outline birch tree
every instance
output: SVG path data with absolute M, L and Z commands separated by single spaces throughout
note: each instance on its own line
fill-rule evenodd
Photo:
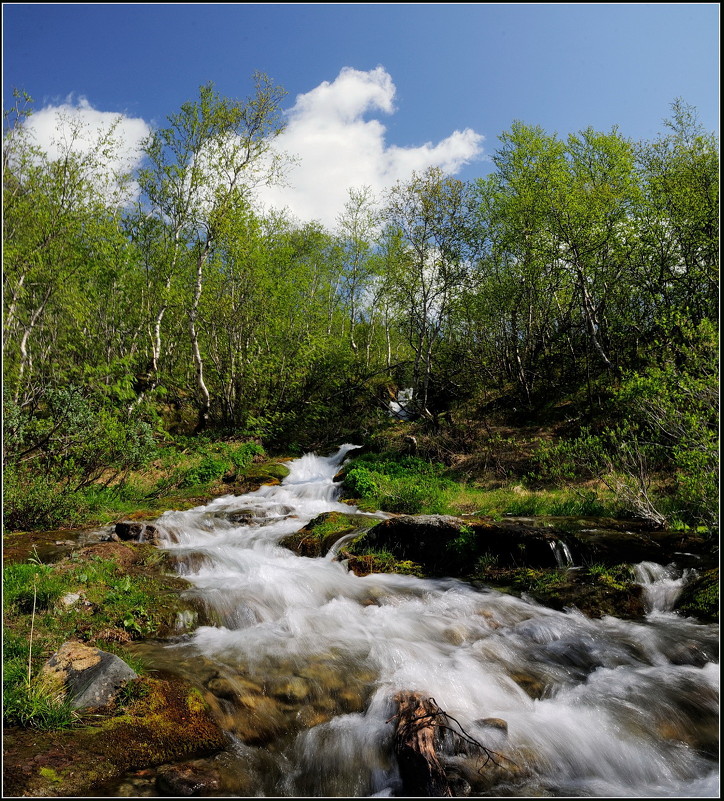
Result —
M 151 214 L 163 222 L 163 246 L 152 276 L 157 296 L 156 307 L 148 322 L 151 348 L 151 372 L 158 377 L 162 355 L 163 320 L 168 310 L 173 285 L 186 273 L 186 311 L 188 338 L 194 369 L 200 429 L 208 423 L 212 399 L 204 376 L 205 360 L 200 340 L 199 311 L 204 285 L 205 267 L 215 247 L 224 218 L 237 212 L 244 213 L 254 187 L 280 180 L 282 159 L 272 151 L 272 142 L 283 130 L 280 105 L 284 92 L 265 75 L 256 73 L 254 94 L 245 100 L 234 100 L 220 96 L 210 84 L 202 86 L 197 100 L 183 104 L 179 112 L 169 117 L 169 125 L 153 133 L 145 145 L 149 166 L 142 171 L 140 180 Z

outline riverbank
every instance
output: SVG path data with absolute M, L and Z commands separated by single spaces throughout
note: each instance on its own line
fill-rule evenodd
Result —
M 182 636 L 206 621 L 203 608 L 188 597 L 189 583 L 178 575 L 168 553 L 147 542 L 117 541 L 112 525 L 38 532 L 13 532 L 4 534 L 3 690 L 4 694 L 4 788 L 5 794 L 43 796 L 83 795 L 129 771 L 200 756 L 219 750 L 227 742 L 201 695 L 176 674 L 152 672 L 128 647 L 136 641 Z M 123 658 L 141 677 L 107 708 L 86 712 L 75 710 L 42 681 L 41 667 L 64 642 L 77 641 Z M 126 516 L 134 521 L 155 518 L 168 508 L 193 508 L 223 494 L 241 494 L 281 480 L 288 472 L 281 461 L 263 460 L 235 472 L 232 479 L 171 493 Z M 95 522 L 100 523 L 108 513 L 107 509 Z

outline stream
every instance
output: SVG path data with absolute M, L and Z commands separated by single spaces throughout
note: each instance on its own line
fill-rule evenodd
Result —
M 456 795 L 580 797 L 718 797 L 718 628 L 669 611 L 687 576 L 652 562 L 635 567 L 650 610 L 644 620 L 590 619 L 576 611 L 558 612 L 527 600 L 451 579 L 426 579 L 392 574 L 354 575 L 331 553 L 322 558 L 300 557 L 278 542 L 324 511 L 359 511 L 339 501 L 334 477 L 353 445 L 344 445 L 331 457 L 308 454 L 288 464 L 291 474 L 278 486 L 266 486 L 243 496 L 225 496 L 190 511 L 164 513 L 156 524 L 208 623 L 170 643 L 140 643 L 137 649 L 151 667 L 187 676 L 204 690 L 214 712 L 230 736 L 230 748 L 212 761 L 222 780 L 220 796 L 324 797 L 391 796 L 401 794 L 401 781 L 393 751 L 395 693 L 408 690 L 431 698 L 471 737 L 498 756 L 492 763 L 451 735 L 445 738 L 444 765 Z

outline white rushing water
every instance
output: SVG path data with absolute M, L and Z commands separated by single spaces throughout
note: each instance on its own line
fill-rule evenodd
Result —
M 411 409 L 413 398 L 413 388 L 407 388 L 397 391 L 396 400 L 389 403 L 390 415 L 400 420 L 408 420 L 412 418 Z
M 257 746 L 236 743 L 234 769 L 252 777 L 238 795 L 297 796 L 385 796 L 400 793 L 400 778 L 392 755 L 393 697 L 397 691 L 415 691 L 431 697 L 475 739 L 511 760 L 500 767 L 484 767 L 452 749 L 446 764 L 472 785 L 488 772 L 492 795 L 717 797 L 718 771 L 710 748 L 718 732 L 718 666 L 713 662 L 719 628 L 677 616 L 652 600 L 653 614 L 638 623 L 611 617 L 592 621 L 576 611 L 559 612 L 503 593 L 475 589 L 457 580 L 426 580 L 395 574 L 354 575 L 336 558 L 301 558 L 278 543 L 324 511 L 356 512 L 338 501 L 333 477 L 352 446 L 346 445 L 329 458 L 309 454 L 289 464 L 290 474 L 281 484 L 241 496 L 226 496 L 191 511 L 165 513 L 157 523 L 174 540 L 167 545 L 181 561 L 181 570 L 219 623 L 200 627 L 190 638 L 167 649 L 180 662 L 196 654 L 238 682 L 273 688 L 284 682 L 285 714 L 307 722 L 285 730 L 280 723 L 277 739 Z M 282 713 L 256 699 L 260 719 Z M 643 568 L 639 580 L 651 585 L 654 567 Z M 354 689 L 365 701 L 348 699 Z M 232 718 L 229 703 L 222 708 Z
M 646 607 L 649 612 L 671 612 L 689 577 L 691 571 L 678 569 L 675 565 L 664 566 L 653 562 L 642 562 L 634 566 L 634 571 L 637 582 L 642 586 Z

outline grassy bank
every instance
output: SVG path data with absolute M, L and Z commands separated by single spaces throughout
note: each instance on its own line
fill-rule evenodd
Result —
M 69 528 L 108 523 L 125 516 L 152 517 L 169 508 L 189 508 L 209 497 L 228 492 L 243 492 L 264 482 L 281 480 L 288 470 L 281 464 L 269 459 L 262 446 L 254 442 L 219 439 L 209 436 L 192 437 L 176 437 L 157 446 L 152 458 L 144 465 L 110 481 L 101 478 L 86 486 L 76 488 L 59 480 L 51 480 L 46 476 L 13 472 L 5 477 L 4 523 L 6 531 L 34 531 L 64 527 Z
M 344 472 L 345 494 L 367 512 L 377 509 L 404 514 L 441 514 L 487 516 L 497 519 L 506 516 L 617 516 L 621 511 L 619 504 L 605 488 L 577 487 L 538 489 L 527 488 L 524 483 L 525 479 L 512 479 L 504 486 L 492 489 L 478 485 L 475 481 L 461 477 L 460 472 L 439 462 L 432 462 L 417 456 L 399 456 L 389 452 L 380 454 L 365 454 L 353 460 Z

